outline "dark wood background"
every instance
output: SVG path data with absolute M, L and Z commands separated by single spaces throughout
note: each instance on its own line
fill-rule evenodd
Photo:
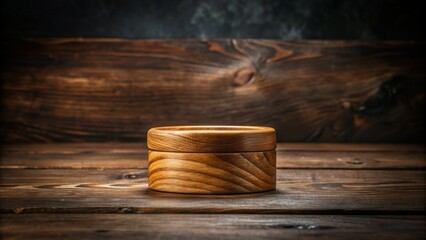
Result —
M 279 141 L 312 142 L 424 142 L 425 69 L 425 43 L 407 42 L 309 41 L 259 40 L 133 40 L 111 39 L 30 39 L 26 40 L 2 40 L 1 96 L 2 101 L 1 132 L 5 143 L 50 142 L 94 142 L 117 141 L 141 142 L 146 140 L 146 132 L 150 127 L 166 125 L 214 124 L 253 125 L 264 125 L 276 128 Z

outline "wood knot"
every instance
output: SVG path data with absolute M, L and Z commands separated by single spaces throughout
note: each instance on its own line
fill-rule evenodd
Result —
M 358 158 L 354 158 L 351 160 L 346 162 L 349 164 L 351 164 L 358 165 L 363 164 L 363 163 L 362 159 Z
M 306 230 L 323 230 L 332 229 L 335 227 L 328 226 L 324 226 L 308 225 L 290 224 L 279 224 L 275 225 L 271 225 L 267 227 L 270 228 L 285 229 L 289 229 Z
M 237 86 L 241 86 L 246 85 L 252 83 L 255 79 L 255 70 L 251 67 L 245 67 L 238 70 L 234 73 L 234 85 Z
M 13 209 L 13 211 L 15 214 L 19 214 L 24 212 L 25 210 L 26 209 L 22 207 L 18 207 L 18 208 Z
M 137 213 L 137 209 L 125 207 L 121 207 L 123 208 L 119 208 L 119 211 L 120 213 L 131 214 Z
M 396 76 L 391 79 L 382 83 L 379 88 L 376 94 L 371 96 L 364 102 L 362 106 L 353 109 L 353 112 L 365 116 L 377 116 L 390 111 L 397 103 L 402 95 L 408 90 L 414 88 L 410 85 L 410 81 L 406 77 L 400 76 Z
M 122 175 L 122 179 L 133 179 L 146 178 L 147 176 L 147 174 L 145 173 L 129 173 Z

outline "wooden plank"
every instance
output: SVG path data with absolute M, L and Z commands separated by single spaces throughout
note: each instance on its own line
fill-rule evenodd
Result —
M 14 144 L 3 144 L 2 147 L 4 152 L 15 153 L 15 152 L 32 154 L 39 153 L 70 153 L 70 154 L 78 152 L 87 153 L 109 153 L 111 154 L 120 152 L 129 153 L 145 153 L 147 150 L 147 146 L 146 142 L 108 142 L 104 143 L 52 143 Z M 355 144 L 345 143 L 277 143 L 277 151 L 300 151 L 331 152 L 337 152 L 341 151 L 346 152 L 426 152 L 426 147 L 422 144 L 373 144 L 359 143 Z
M 277 150 L 289 152 L 290 151 L 297 151 L 312 152 L 310 151 L 319 152 L 425 152 L 426 148 L 424 144 L 378 144 L 358 143 L 354 144 L 348 143 L 277 143 Z
M 51 239 L 128 239 L 132 238 L 155 239 L 313 239 L 423 239 L 425 235 L 425 220 L 423 216 L 355 216 L 351 215 L 345 216 L 321 215 L 260 215 L 201 214 L 197 215 L 191 214 L 182 215 L 178 214 L 145 214 L 141 215 L 115 214 L 33 214 L 29 215 L 1 215 L 0 232 L 5 239 L 32 239 L 36 238 Z
M 42 168 L 85 168 L 108 169 L 133 168 L 147 168 L 147 152 L 146 143 L 69 143 L 65 144 L 61 143 L 53 144 L 23 144 L 3 145 L 1 155 L 0 168 L 33 168 L 37 169 Z
M 426 156 L 424 152 L 345 152 L 341 151 L 335 152 L 294 151 L 288 152 L 284 151 L 277 151 L 277 167 L 284 169 L 354 169 L 424 169 L 426 168 Z
M 1 154 L 0 169 L 41 169 L 52 168 L 56 169 L 67 168 L 122 169 L 147 168 L 147 152 L 146 143 L 69 143 L 67 144 L 33 144 L 3 145 Z M 426 169 L 426 157 L 423 145 L 414 145 L 354 144 L 317 144 L 284 144 L 280 143 L 277 149 L 277 167 L 286 169 L 291 168 L 296 169 L 301 168 L 324 169 Z
M 145 139 L 147 130 L 153 126 L 199 124 L 265 125 L 275 127 L 279 141 L 362 142 L 424 142 L 424 120 L 425 48 L 425 43 L 400 42 L 310 41 L 254 40 L 133 40 L 111 39 L 29 39 L 20 41 L 8 40 L 2 41 L 2 57 L 6 60 L 1 73 L 1 91 L 2 97 L 1 132 L 5 142 L 50 142 L 139 141 Z
M 390 171 L 380 170 L 277 170 L 277 190 L 263 193 L 235 195 L 197 195 L 164 193 L 147 190 L 147 170 L 63 170 L 59 169 L 51 170 L 9 170 L 1 170 L 0 198 L 1 212 L 6 213 L 38 213 L 42 212 L 65 213 L 222 213 L 362 213 L 404 212 L 412 213 L 425 210 L 426 190 L 425 171 L 395 170 Z

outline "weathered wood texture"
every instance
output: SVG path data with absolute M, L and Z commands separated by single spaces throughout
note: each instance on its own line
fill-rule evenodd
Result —
M 425 239 L 426 178 L 424 145 L 289 144 L 278 144 L 278 163 L 281 167 L 277 172 L 277 190 L 265 193 L 230 195 L 198 195 L 165 193 L 148 190 L 147 185 L 146 155 L 147 151 L 144 143 L 94 143 L 90 144 L 72 143 L 68 144 L 46 144 L 2 145 L 0 167 L 0 238 L 5 239 L 26 239 L 31 238 L 62 239 L 125 239 L 129 238 L 170 239 L 285 239 L 306 238 L 313 239 Z M 135 215 L 125 213 L 144 213 Z
M 110 239 L 243 239 L 369 239 L 406 239 L 411 240 L 424 239 L 425 233 L 425 220 L 423 216 L 368 216 L 296 215 L 256 215 L 202 214 L 198 215 L 190 214 L 183 215 L 179 214 L 145 214 L 141 215 L 117 214 L 67 214 L 63 215 L 49 214 L 33 214 L 29 215 L 0 215 L 1 219 L 0 232 L 4 239 Z
M 142 169 L 147 168 L 147 151 L 145 143 L 77 143 L 57 144 L 34 144 L 4 145 L 1 151 L 0 168 L 5 169 Z M 426 169 L 425 149 L 423 145 L 417 145 L 365 144 L 361 145 L 351 144 L 287 144 L 279 143 L 277 147 L 277 168 L 290 169 Z
M 2 55 L 3 59 L 1 91 L 2 101 L 1 132 L 5 142 L 79 142 L 102 141 L 143 141 L 150 127 L 168 125 L 221 124 L 242 125 L 262 125 L 275 127 L 279 141 L 394 142 L 419 142 L 424 141 L 425 43 L 314 41 L 245 40 L 130 40 L 108 39 L 35 39 L 15 41 L 8 40 L 2 41 Z
M 63 213 L 226 213 L 304 213 L 375 212 L 416 212 L 425 210 L 426 192 L 425 171 L 417 170 L 313 170 L 277 170 L 277 182 L 276 191 L 262 193 L 231 195 L 198 195 L 165 193 L 149 190 L 147 182 L 147 170 L 86 170 L 50 169 L 46 170 L 18 169 L 0 170 L 1 177 L 0 190 L 1 213 L 38 213 L 42 212 Z

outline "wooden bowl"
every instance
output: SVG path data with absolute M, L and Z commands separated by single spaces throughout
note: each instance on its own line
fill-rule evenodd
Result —
M 275 130 L 269 127 L 241 126 L 174 126 L 172 127 L 160 127 L 150 129 L 148 133 L 148 159 L 149 165 L 148 169 L 149 175 L 148 179 L 149 189 L 167 192 L 202 194 L 232 194 L 261 192 L 276 189 L 276 137 Z

